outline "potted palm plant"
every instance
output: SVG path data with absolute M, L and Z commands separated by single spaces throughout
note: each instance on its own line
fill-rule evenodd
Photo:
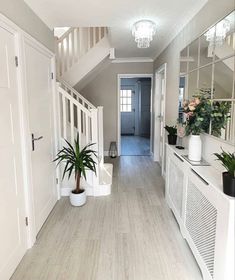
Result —
M 167 125 L 164 127 L 168 133 L 168 141 L 169 145 L 176 145 L 177 139 L 177 127 L 175 126 L 169 126 Z
M 96 163 L 94 160 L 94 156 L 97 157 L 96 152 L 89 148 L 95 143 L 88 144 L 82 149 L 80 148 L 79 141 L 79 136 L 77 133 L 77 138 L 74 142 L 74 148 L 66 139 L 67 147 L 63 147 L 57 154 L 56 158 L 54 160 L 58 164 L 62 162 L 65 164 L 63 172 L 62 179 L 64 179 L 66 173 L 68 173 L 68 180 L 72 176 L 70 175 L 75 174 L 76 187 L 70 193 L 70 201 L 73 206 L 81 206 L 86 203 L 86 194 L 85 190 L 81 188 L 80 183 L 81 175 L 86 179 L 86 170 L 90 170 L 96 173 Z
M 221 161 L 222 165 L 226 168 L 227 171 L 222 173 L 223 179 L 223 189 L 224 193 L 230 196 L 235 197 L 235 153 L 233 153 L 225 152 L 223 149 L 221 154 L 217 153 L 213 154 L 217 157 L 217 160 Z

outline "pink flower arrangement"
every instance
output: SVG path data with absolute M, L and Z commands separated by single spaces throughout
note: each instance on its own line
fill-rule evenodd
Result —
M 208 99 L 202 94 L 197 94 L 189 101 L 187 101 L 187 100 L 183 102 L 183 109 L 185 114 L 186 120 L 186 135 L 193 134 L 197 135 L 204 131 L 208 130 L 209 117 L 208 113 L 210 113 L 211 106 L 210 103 L 209 99 Z

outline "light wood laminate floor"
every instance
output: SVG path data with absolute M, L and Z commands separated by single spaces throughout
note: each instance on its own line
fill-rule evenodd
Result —
M 41 231 L 33 248 L 27 252 L 11 280 L 55 280 L 182 280 L 202 280 L 201 275 L 193 257 L 185 241 L 180 233 L 176 222 L 164 199 L 164 182 L 160 175 L 160 170 L 158 164 L 152 162 L 151 157 L 122 157 L 111 161 L 114 165 L 114 173 L 112 195 L 98 198 L 89 197 L 86 205 L 81 208 L 72 207 L 69 203 L 68 198 L 63 198 L 58 202 Z

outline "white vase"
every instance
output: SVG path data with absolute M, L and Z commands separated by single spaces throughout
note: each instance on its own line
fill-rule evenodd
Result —
M 188 156 L 189 160 L 194 161 L 199 161 L 201 160 L 202 150 L 202 143 L 200 135 L 191 135 L 189 139 Z
M 70 195 L 70 203 L 74 206 L 81 206 L 85 204 L 86 202 L 86 193 L 85 189 L 82 193 L 76 194 L 74 194 L 71 190 Z

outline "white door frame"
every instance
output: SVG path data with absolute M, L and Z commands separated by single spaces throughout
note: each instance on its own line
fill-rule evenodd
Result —
M 153 80 L 153 74 L 118 74 L 117 77 L 118 81 L 117 82 L 117 105 L 118 103 L 117 110 L 117 142 L 118 156 L 122 155 L 121 154 L 121 121 L 120 102 L 120 97 L 121 79 L 124 78 L 150 78 L 151 80 L 151 94 L 150 117 L 150 153 L 152 154 L 152 135 L 153 130 L 152 121 L 152 104 Z
M 164 95 L 164 99 L 163 106 L 164 109 L 162 117 L 163 117 L 163 124 L 165 127 L 165 112 L 166 106 L 165 108 L 166 91 L 166 87 L 167 67 L 167 63 L 163 63 L 155 72 L 154 87 L 154 146 L 153 157 L 154 161 L 155 161 L 159 162 L 160 158 L 160 146 L 157 147 L 157 143 L 159 146 L 160 142 L 158 139 L 159 134 L 160 136 L 160 127 L 158 124 L 157 118 L 159 117 L 160 111 L 160 107 L 161 96 Z M 163 156 L 162 175 L 165 176 L 164 164 L 165 160 L 165 133 L 163 133 L 163 145 L 162 150 Z M 164 76 L 164 81 L 163 94 L 162 92 L 162 76 Z
M 53 99 L 54 131 L 54 157 L 58 147 L 57 143 L 58 143 L 57 119 L 56 117 L 57 113 L 56 98 L 56 87 L 55 54 L 49 50 L 30 35 L 24 31 L 14 23 L 10 20 L 0 13 L 0 26 L 14 33 L 16 37 L 16 48 L 15 52 L 18 59 L 19 64 L 17 68 L 17 79 L 19 90 L 19 115 L 21 130 L 21 135 L 23 167 L 24 190 L 25 202 L 25 214 L 28 219 L 27 234 L 27 247 L 30 248 L 33 246 L 36 240 L 36 232 L 34 212 L 33 198 L 32 185 L 32 181 L 31 148 L 31 136 L 29 128 L 29 119 L 28 96 L 26 83 L 25 70 L 25 64 L 24 43 L 26 40 L 42 51 L 46 53 L 51 59 L 52 70 L 54 77 L 52 81 L 53 85 Z M 58 183 L 57 187 L 58 199 L 60 198 L 60 187 Z

